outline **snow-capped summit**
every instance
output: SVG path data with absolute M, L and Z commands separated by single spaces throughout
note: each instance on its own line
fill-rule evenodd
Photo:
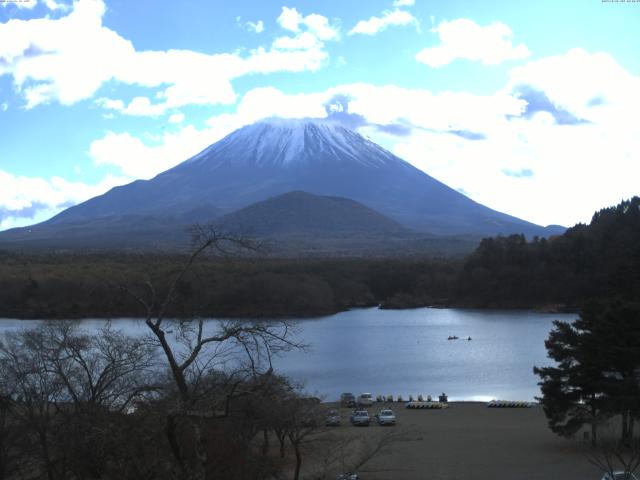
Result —
M 355 132 L 330 119 L 289 119 L 271 118 L 238 129 L 191 159 L 189 163 L 208 163 L 211 167 L 226 164 L 252 164 L 264 166 L 289 166 L 295 163 L 324 162 L 353 162 L 372 167 L 380 166 L 391 163 L 404 162 L 386 150 Z

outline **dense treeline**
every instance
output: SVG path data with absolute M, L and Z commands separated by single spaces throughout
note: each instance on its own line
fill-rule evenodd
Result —
M 578 224 L 563 235 L 549 240 L 536 238 L 528 243 L 522 235 L 484 239 L 478 248 L 466 261 L 457 282 L 455 296 L 457 303 L 487 307 L 533 307 L 561 305 L 571 308 L 583 305 L 590 299 L 616 297 L 628 300 L 640 298 L 640 198 L 635 197 L 614 207 L 603 209 L 594 215 L 590 225 Z
M 521 235 L 484 239 L 473 253 L 466 258 L 391 257 L 385 258 L 267 258 L 258 256 L 235 258 L 204 258 L 178 285 L 178 296 L 169 313 L 174 316 L 291 316 L 327 314 L 353 307 L 376 305 L 392 308 L 444 305 L 503 308 L 562 308 L 574 310 L 592 298 L 611 298 L 632 299 L 640 297 L 640 198 L 636 197 L 595 213 L 590 225 L 578 224 L 563 235 L 548 239 L 538 238 L 528 241 Z M 149 279 L 162 291 L 171 275 L 183 265 L 184 257 L 179 255 L 112 253 L 75 254 L 69 253 L 35 254 L 0 252 L 0 317 L 29 318 L 67 318 L 137 316 L 137 304 L 118 287 L 129 285 L 144 286 Z
M 217 316 L 289 316 L 327 314 L 353 307 L 383 304 L 390 306 L 419 306 L 448 301 L 460 266 L 460 259 L 327 259 L 203 258 L 178 284 L 178 297 L 168 313 L 173 316 L 186 317 L 194 315 Z M 144 290 L 149 279 L 161 292 L 168 287 L 168 279 L 183 266 L 184 257 L 176 255 L 93 254 L 89 255 L 60 254 L 36 255 L 5 253 L 0 257 L 0 317 L 19 318 L 68 318 L 138 316 L 140 308 L 133 299 L 123 293 L 120 287 L 126 285 Z

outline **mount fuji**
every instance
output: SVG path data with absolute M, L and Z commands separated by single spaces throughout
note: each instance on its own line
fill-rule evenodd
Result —
M 0 244 L 19 242 L 24 245 L 57 246 L 111 246 L 177 244 L 185 239 L 182 227 L 197 222 L 257 217 L 235 214 L 240 210 L 260 202 L 292 192 L 303 192 L 312 196 L 313 206 L 308 215 L 316 215 L 321 208 L 336 208 L 336 197 L 352 201 L 349 207 L 350 215 L 355 215 L 354 204 L 359 204 L 368 220 L 396 226 L 393 234 L 463 235 L 482 236 L 517 233 L 544 236 L 564 232 L 563 227 L 542 227 L 481 205 L 440 182 L 357 133 L 329 120 L 293 120 L 271 119 L 240 128 L 193 157 L 149 180 L 138 180 L 69 208 L 47 221 L 30 227 L 15 229 L 0 233 Z M 283 197 L 277 202 L 268 202 L 258 209 L 261 219 L 284 212 L 282 202 L 300 202 L 300 193 Z M 330 231 L 340 235 L 340 228 L 330 224 L 336 216 L 319 215 L 317 221 Z M 287 232 L 295 232 L 297 224 L 294 220 L 287 228 Z M 251 224 L 243 226 L 249 232 L 253 229 Z

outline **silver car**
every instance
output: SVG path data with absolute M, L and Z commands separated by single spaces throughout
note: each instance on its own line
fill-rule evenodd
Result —
M 352 424 L 355 426 L 370 426 L 370 417 L 368 411 L 363 409 L 356 409 L 352 414 L 350 419 Z
M 396 425 L 396 417 L 392 409 L 383 409 L 378 412 L 375 416 L 379 425 L 381 426 L 388 425 Z
M 372 406 L 373 402 L 373 395 L 370 393 L 363 393 L 358 396 L 357 401 L 357 405 L 360 406 Z

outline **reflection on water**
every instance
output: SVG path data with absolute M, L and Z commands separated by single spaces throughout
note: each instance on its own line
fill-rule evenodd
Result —
M 277 362 L 279 370 L 306 382 L 307 389 L 334 400 L 342 391 L 365 392 L 383 395 L 431 395 L 435 397 L 442 392 L 448 393 L 450 400 L 488 400 L 496 398 L 515 400 L 533 400 L 539 393 L 537 378 L 532 372 L 533 365 L 549 365 L 544 343 L 554 319 L 573 321 L 574 314 L 541 314 L 522 311 L 500 311 L 444 309 L 384 310 L 374 309 L 359 309 L 319 319 L 300 321 L 301 337 L 312 344 L 311 353 L 293 352 Z M 449 336 L 458 336 L 459 340 L 447 340 Z
M 311 345 L 311 350 L 290 352 L 275 362 L 277 370 L 305 383 L 307 390 L 331 400 L 338 398 L 341 392 L 371 392 L 376 395 L 410 396 L 447 394 L 450 400 L 466 400 L 487 401 L 491 399 L 532 400 L 539 394 L 537 379 L 532 372 L 533 365 L 549 365 L 544 343 L 554 319 L 573 321 L 575 314 L 542 314 L 523 311 L 500 311 L 445 309 L 383 310 L 371 308 L 354 310 L 320 318 L 299 320 L 298 339 Z M 142 320 L 119 319 L 112 322 L 114 327 L 134 335 L 146 334 L 147 330 Z M 0 320 L 0 333 L 36 323 L 13 320 Z M 97 329 L 104 325 L 104 320 L 82 320 L 82 328 Z M 447 340 L 451 336 L 458 336 L 458 340 Z

